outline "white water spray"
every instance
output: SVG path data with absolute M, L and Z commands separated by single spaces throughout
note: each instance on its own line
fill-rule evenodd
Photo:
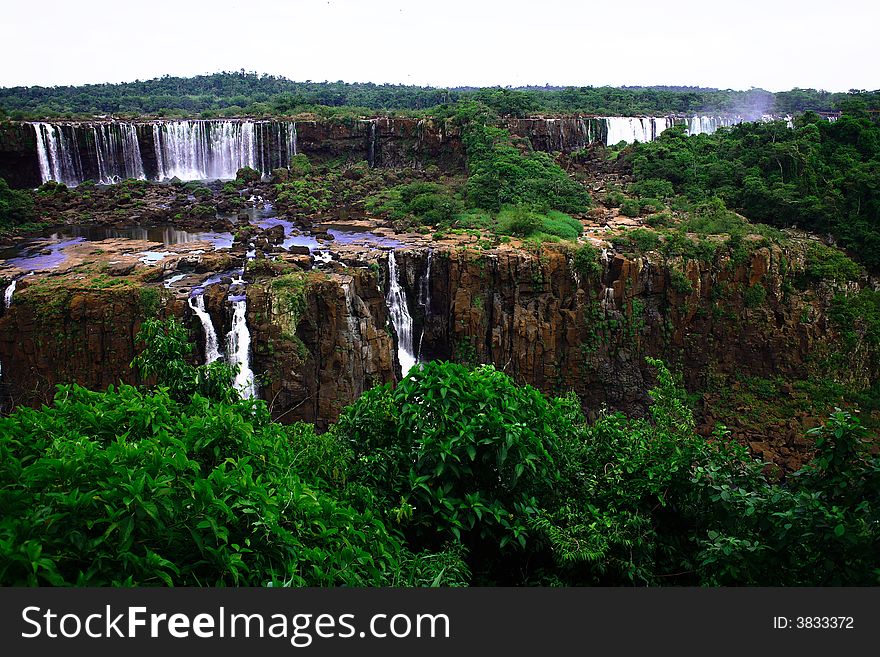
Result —
M 406 297 L 399 281 L 399 274 L 394 252 L 390 251 L 388 257 L 388 269 L 389 287 L 386 296 L 386 301 L 391 319 L 398 340 L 398 357 L 401 367 L 402 376 L 405 377 L 416 361 L 413 349 L 413 337 L 412 333 L 413 321 L 408 309 Z
M 203 295 L 200 294 L 189 298 L 188 302 L 189 306 L 201 322 L 205 336 L 205 350 L 206 364 L 209 364 L 221 358 L 218 339 L 212 320 L 209 314 L 206 310 Z
M 4 306 L 7 310 L 11 305 L 14 293 L 17 285 L 17 279 L 13 279 L 13 281 L 9 284 L 5 290 L 4 295 Z
M 246 320 L 247 306 L 246 296 L 236 300 L 232 301 L 233 309 L 232 327 L 227 336 L 227 356 L 229 364 L 233 367 L 238 366 L 238 371 L 233 382 L 234 386 L 244 398 L 253 398 L 255 394 L 254 374 L 250 366 L 250 347 L 251 339 Z

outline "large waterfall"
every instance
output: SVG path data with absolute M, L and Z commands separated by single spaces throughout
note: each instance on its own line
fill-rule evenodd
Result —
M 230 366 L 238 368 L 233 384 L 242 396 L 246 398 L 253 398 L 255 394 L 254 374 L 250 365 L 250 347 L 251 339 L 246 320 L 247 306 L 247 297 L 243 295 L 239 297 L 231 297 L 233 309 L 232 327 L 227 336 L 227 355 Z
M 209 364 L 221 358 L 218 339 L 212 320 L 205 308 L 203 293 L 190 297 L 188 302 L 190 307 L 201 322 L 205 336 L 205 350 L 206 364 Z
M 42 122 L 33 124 L 36 134 L 37 154 L 43 183 L 51 180 L 70 185 L 74 185 L 83 181 L 80 155 L 75 136 L 75 129 L 70 126 L 58 126 L 47 123 Z
M 413 348 L 413 321 L 408 309 L 406 295 L 400 284 L 398 270 L 394 251 L 390 251 L 388 255 L 388 291 L 386 295 L 386 301 L 393 326 L 397 337 L 398 347 L 398 359 L 401 366 L 402 376 L 405 377 L 416 361 Z
M 712 134 L 720 127 L 728 127 L 742 122 L 744 118 L 737 116 L 716 116 L 698 115 L 690 118 L 688 122 L 688 134 L 692 135 L 699 134 Z
M 606 131 L 605 145 L 614 145 L 622 141 L 628 143 L 653 141 L 667 128 L 672 126 L 674 122 L 673 117 L 605 117 Z
M 248 166 L 268 175 L 275 168 L 289 166 L 292 156 L 297 153 L 296 123 L 283 121 L 223 120 L 179 120 L 148 123 L 110 122 L 57 124 L 44 122 L 34 123 L 37 154 L 42 182 L 55 181 L 73 186 L 89 179 L 102 183 L 112 183 L 127 178 L 159 180 L 209 180 L 234 178 L 238 169 Z

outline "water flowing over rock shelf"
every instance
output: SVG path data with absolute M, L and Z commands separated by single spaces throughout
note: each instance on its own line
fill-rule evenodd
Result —
M 346 121 L 308 121 L 227 119 L 133 122 L 121 121 L 8 123 L 0 128 L 0 176 L 16 187 L 34 187 L 51 180 L 72 186 L 88 180 L 109 184 L 127 178 L 155 180 L 200 180 L 233 179 L 239 167 L 250 167 L 267 176 L 274 168 L 287 167 L 298 152 L 320 157 L 343 157 L 368 161 L 369 166 L 419 166 L 429 159 L 460 164 L 462 149 L 457 132 L 429 119 L 376 118 Z M 652 141 L 672 125 L 685 125 L 689 134 L 707 134 L 747 119 L 736 114 L 654 117 L 579 117 L 507 119 L 506 124 L 511 133 L 528 138 L 537 150 L 571 152 L 595 143 L 612 144 Z

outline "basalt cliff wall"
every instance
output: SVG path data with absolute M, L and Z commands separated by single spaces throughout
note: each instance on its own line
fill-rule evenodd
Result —
M 857 348 L 841 355 L 837 330 L 828 316 L 832 298 L 843 290 L 823 285 L 802 292 L 786 283 L 803 266 L 806 246 L 756 248 L 746 262 L 735 263 L 722 253 L 712 262 L 663 258 L 653 253 L 639 258 L 610 254 L 599 275 L 576 272 L 571 252 L 553 247 L 534 254 L 522 250 L 404 249 L 396 253 L 420 358 L 492 364 L 518 380 L 553 394 L 575 391 L 589 415 L 605 407 L 638 414 L 645 412 L 654 374 L 645 356 L 659 357 L 681 372 L 689 389 L 706 391 L 735 375 L 803 379 L 817 373 L 865 388 L 878 376 L 869 353 Z M 257 277 L 248 287 L 248 318 L 252 339 L 252 367 L 260 382 L 259 393 L 282 421 L 308 420 L 323 428 L 336 419 L 341 409 L 373 385 L 398 380 L 401 374 L 384 294 L 383 255 L 374 267 L 351 267 L 331 273 L 311 272 L 300 302 L 293 305 L 273 286 L 271 277 Z M 6 402 L 33 404 L 49 401 L 56 383 L 74 381 L 98 389 L 121 380 L 133 380 L 128 366 L 140 346 L 134 340 L 145 313 L 138 294 L 101 290 L 55 289 L 52 294 L 23 281 L 10 308 L 0 316 L 0 389 Z M 222 284 L 206 293 L 206 304 L 221 339 L 230 329 L 230 315 Z M 201 328 L 184 301 L 164 297 L 158 314 L 183 318 L 196 344 L 204 344 Z M 832 352 L 845 360 L 834 373 L 822 370 Z

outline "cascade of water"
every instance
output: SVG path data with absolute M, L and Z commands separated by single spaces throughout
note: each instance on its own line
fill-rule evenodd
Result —
M 606 287 L 604 293 L 603 298 L 600 303 L 600 306 L 603 312 L 607 315 L 609 311 L 616 309 L 614 294 L 614 289 L 611 287 Z
M 420 337 L 416 358 L 417 362 L 422 361 L 422 345 L 425 333 L 425 328 L 431 309 L 431 284 L 430 284 L 433 250 L 429 248 L 428 251 L 425 276 L 422 281 L 420 292 L 420 303 L 423 308 L 423 316 L 422 331 Z
M 6 287 L 4 294 L 4 306 L 7 310 L 9 308 L 12 302 L 13 295 L 15 291 L 17 284 L 17 279 L 13 279 L 11 283 Z
M 238 366 L 238 371 L 233 382 L 234 386 L 244 398 L 251 398 L 255 397 L 255 388 L 254 375 L 250 365 L 250 345 L 251 339 L 246 320 L 247 306 L 247 297 L 243 295 L 239 297 L 231 297 L 233 309 L 232 327 L 227 336 L 227 358 L 230 366 L 234 367 Z
M 46 139 L 43 133 L 45 124 L 41 123 L 34 123 L 33 126 L 35 131 L 38 159 L 42 183 L 52 179 L 52 174 L 51 165 L 49 159 Z
M 298 154 L 297 134 L 296 123 L 295 121 L 288 124 L 288 138 L 289 142 L 288 149 L 288 163 L 289 165 L 290 158 Z
M 265 166 L 263 133 L 255 130 L 255 123 L 251 121 L 194 121 L 186 120 L 153 124 L 153 135 L 159 180 L 177 177 L 182 180 L 231 179 L 235 177 L 237 170 L 245 166 L 262 170 Z
M 718 116 L 696 115 L 687 120 L 688 129 L 687 131 L 689 135 L 704 134 L 712 134 L 721 127 L 728 127 L 742 122 L 743 118 L 739 116 Z
M 622 141 L 627 143 L 652 141 L 658 133 L 659 121 L 663 121 L 665 127 L 665 119 L 658 119 L 650 117 L 605 117 L 606 134 L 605 145 L 613 145 Z
M 406 297 L 399 281 L 399 274 L 394 251 L 390 251 L 388 255 L 388 291 L 386 295 L 386 301 L 394 330 L 397 336 L 398 346 L 398 358 L 401 366 L 402 376 L 405 377 L 416 361 L 413 351 L 413 342 L 412 329 L 413 321 L 408 309 Z
M 368 153 L 368 164 L 370 168 L 376 167 L 375 166 L 377 132 L 377 120 L 370 120 L 370 137 Z
M 352 341 L 359 335 L 359 322 L 356 315 L 354 305 L 354 294 L 350 282 L 345 282 L 341 284 L 344 294 L 346 303 L 347 315 L 346 319 L 349 335 Z
M 74 148 L 71 149 L 62 127 L 43 122 L 32 123 L 35 130 L 38 156 L 42 182 L 54 181 L 73 186 L 82 181 L 82 173 L 79 155 L 75 141 L 75 132 L 71 129 L 74 139 Z
M 91 128 L 96 161 L 97 161 L 99 182 L 107 184 L 114 183 L 126 178 L 146 179 L 138 138 L 136 126 L 132 123 L 120 123 L 118 124 L 102 124 Z
M 205 336 L 205 350 L 206 364 L 209 364 L 221 358 L 221 354 L 219 350 L 218 338 L 210 316 L 205 307 L 204 297 L 201 293 L 188 299 L 188 304 L 200 321 L 202 325 Z
M 125 172 L 127 178 L 146 179 L 138 138 L 137 129 L 133 123 L 126 123 L 121 126 L 123 137 L 123 156 L 125 163 Z

